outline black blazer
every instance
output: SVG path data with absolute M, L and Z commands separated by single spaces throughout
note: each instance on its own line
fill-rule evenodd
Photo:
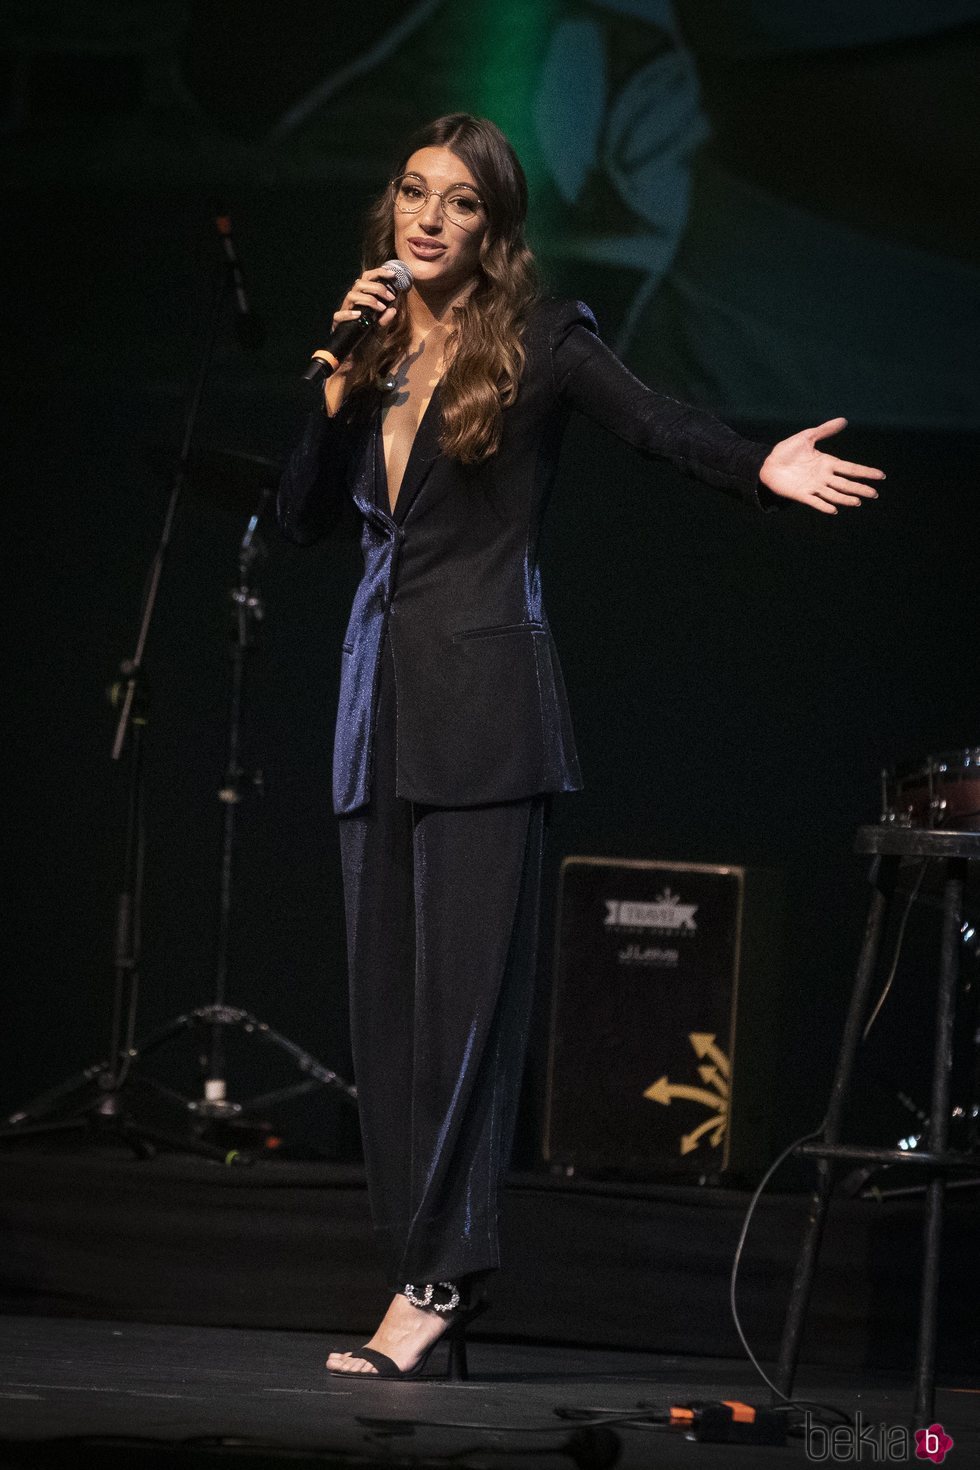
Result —
M 385 626 L 392 644 L 397 692 L 397 794 L 411 802 L 464 807 L 583 787 L 561 669 L 542 600 L 537 545 L 569 410 L 577 409 L 648 456 L 666 459 L 687 474 L 767 510 L 776 501 L 757 478 L 771 446 L 747 440 L 711 415 L 642 385 L 598 338 L 593 314 L 579 302 L 545 301 L 534 307 L 525 330 L 526 364 L 516 401 L 504 411 L 501 448 L 485 463 L 467 467 L 439 452 L 440 392 L 438 386 L 420 424 L 392 516 L 388 509 L 378 403 L 365 419 L 345 404 L 334 418 L 316 407 L 282 477 L 277 508 L 281 529 L 293 542 L 310 543 L 330 531 L 349 495 L 361 515 L 364 568 L 345 636 L 333 766 L 333 807 L 338 816 L 356 810 L 370 799 L 374 705 Z

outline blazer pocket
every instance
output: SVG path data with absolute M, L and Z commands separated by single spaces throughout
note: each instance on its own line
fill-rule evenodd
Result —
M 354 652 L 354 645 L 350 643 L 344 642 L 342 645 L 342 652 L 345 653 L 350 654 Z
M 452 641 L 457 642 L 470 639 L 488 638 L 496 636 L 524 632 L 545 632 L 545 624 L 539 621 L 523 622 L 455 630 L 451 635 Z

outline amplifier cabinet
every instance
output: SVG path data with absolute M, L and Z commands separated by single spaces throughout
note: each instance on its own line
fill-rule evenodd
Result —
M 716 1177 L 737 1170 L 741 1177 L 764 1167 L 768 1144 L 767 1099 L 774 1044 L 774 1007 L 781 900 L 776 874 L 729 865 L 589 857 L 565 857 L 560 874 L 543 1150 L 547 1162 L 566 1171 L 619 1172 L 627 1175 Z

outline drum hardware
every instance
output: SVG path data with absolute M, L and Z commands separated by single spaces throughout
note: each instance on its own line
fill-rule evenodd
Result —
M 969 747 L 904 763 L 881 771 L 882 825 L 973 830 L 980 825 L 980 747 Z M 964 889 L 964 913 L 959 929 L 960 951 L 974 963 L 960 969 L 957 1002 L 960 1042 L 961 1074 L 971 1071 L 970 1077 L 961 1076 L 961 1096 L 949 1108 L 950 1127 L 963 1153 L 976 1155 L 980 1175 L 980 1012 L 977 1007 L 980 982 L 980 920 L 977 916 L 977 878 L 970 867 Z M 899 868 L 895 889 L 906 898 L 906 918 L 913 903 L 935 909 L 943 907 L 936 888 L 941 862 L 905 860 Z M 839 1190 L 843 1196 L 854 1197 L 863 1192 L 878 1198 L 921 1194 L 925 1184 L 888 1189 L 870 1183 L 882 1170 L 881 1166 L 855 1168 L 840 1181 Z M 887 1088 L 911 1118 L 907 1134 L 894 1141 L 894 1147 L 910 1154 L 918 1149 L 929 1128 L 929 1114 L 906 1092 L 897 1088 Z M 892 969 L 864 1032 L 865 1040 L 891 986 L 901 947 L 901 930 Z M 977 1178 L 958 1181 L 960 1187 L 978 1182 Z
M 961 830 L 980 830 L 980 745 L 927 756 L 898 764 L 881 772 L 881 823 L 905 827 L 950 828 Z

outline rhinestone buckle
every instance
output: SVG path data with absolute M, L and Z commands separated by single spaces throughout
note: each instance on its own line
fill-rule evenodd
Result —
M 420 1296 L 418 1293 L 419 1289 L 411 1283 L 407 1283 L 404 1288 L 404 1294 L 412 1305 L 418 1308 L 432 1310 L 438 1313 L 447 1313 L 455 1309 L 459 1304 L 461 1299 L 457 1285 L 449 1280 L 425 1285 Z M 433 1298 L 436 1285 L 450 1291 L 450 1300 L 446 1302 L 435 1302 Z

